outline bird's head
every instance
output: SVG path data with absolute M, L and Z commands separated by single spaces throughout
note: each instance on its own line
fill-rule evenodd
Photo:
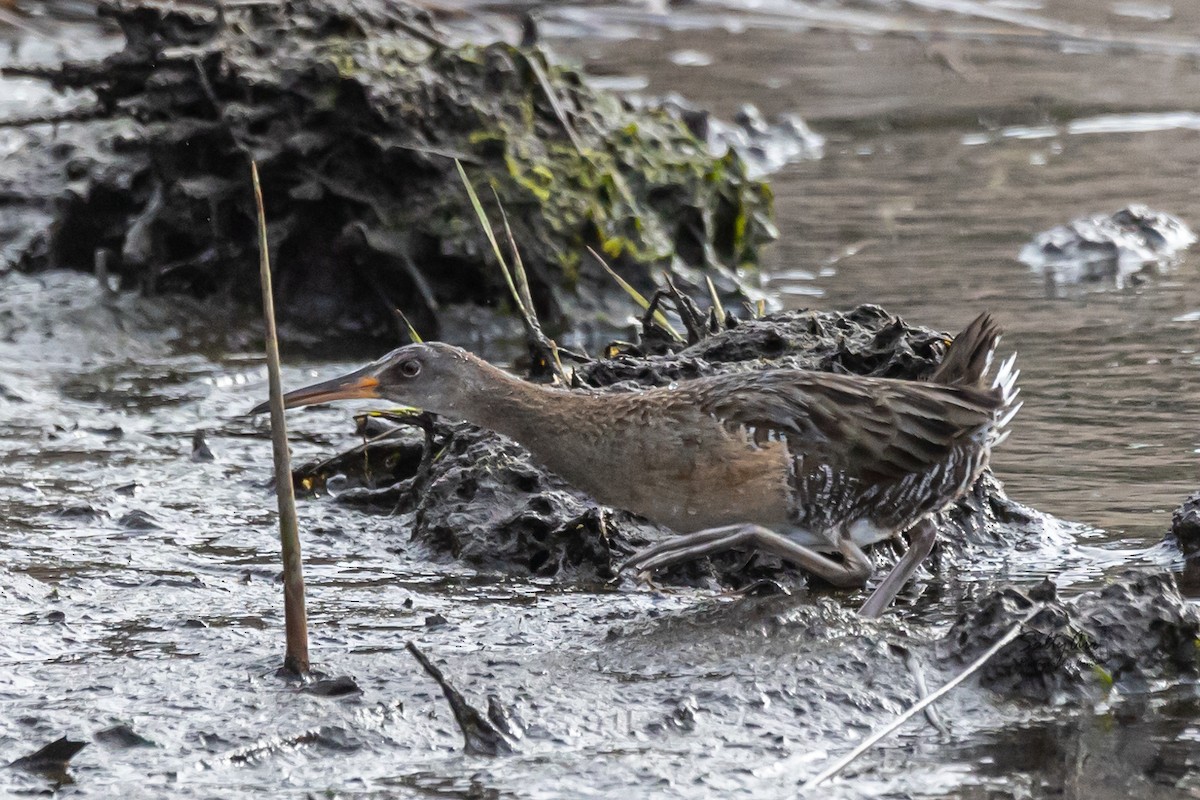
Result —
M 462 349 L 442 343 L 419 343 L 404 346 L 369 364 L 348 374 L 286 393 L 283 398 L 285 409 L 346 399 L 386 399 L 452 417 L 470 418 L 476 400 L 487 396 L 490 387 L 507 377 L 502 371 Z M 263 403 L 253 409 L 252 414 L 267 411 L 270 403 Z

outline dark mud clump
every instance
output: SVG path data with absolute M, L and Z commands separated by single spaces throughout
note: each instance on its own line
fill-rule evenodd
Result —
M 1142 205 L 1131 205 L 1113 214 L 1082 218 L 1040 233 L 1022 249 L 1019 258 L 1033 269 L 1045 275 L 1049 282 L 1071 284 L 1105 282 L 1121 287 L 1142 282 L 1157 270 L 1170 268 L 1180 253 L 1196 241 L 1196 236 L 1183 221 L 1167 213 L 1152 210 Z
M 422 433 L 398 430 L 394 440 L 373 442 L 371 462 L 408 465 L 371 476 L 357 467 L 365 461 L 359 454 L 297 471 L 300 484 L 317 488 L 331 479 L 352 487 L 339 498 L 412 515 L 402 518 L 414 541 L 483 569 L 585 581 L 611 579 L 626 556 L 671 532 L 622 511 L 597 508 L 593 501 L 541 467 L 517 443 L 471 425 L 437 422 L 432 429 L 433 458 L 421 459 Z M 790 366 L 864 375 L 917 379 L 928 377 L 944 355 L 949 339 L 941 333 L 910 326 L 875 306 L 862 306 L 847 312 L 788 312 L 740 322 L 697 343 L 657 355 L 643 355 L 631 346 L 609 358 L 584 365 L 576 373 L 582 385 L 624 392 L 722 372 Z M 943 555 L 971 545 L 1009 544 L 1039 528 L 1039 515 L 1006 498 L 999 483 L 989 472 L 942 520 Z M 729 553 L 677 567 L 656 577 L 665 582 L 740 587 L 766 579 L 794 584 L 794 573 L 771 556 Z M 882 559 L 891 558 L 890 548 L 877 548 Z
M 844 313 L 807 311 L 774 314 L 764 318 L 739 321 L 734 327 L 703 338 L 685 347 L 668 346 L 665 351 L 645 347 L 627 348 L 614 357 L 584 365 L 578 372 L 586 385 L 624 388 L 662 386 L 677 381 L 728 372 L 765 368 L 793 368 L 890 378 L 923 379 L 932 375 L 950 340 L 945 334 L 910 326 L 877 306 L 864 305 Z
M 1166 538 L 1168 545 L 1178 548 L 1184 559 L 1184 567 L 1181 579 L 1181 590 L 1193 597 L 1200 596 L 1200 490 L 1187 498 L 1172 514 L 1172 527 Z
M 940 646 L 946 655 L 964 663 L 971 661 L 1004 635 L 1015 624 L 1032 614 L 1019 636 L 986 664 L 981 673 L 983 686 L 1000 693 L 1050 702 L 1067 695 L 1101 694 L 1114 684 L 1137 685 L 1149 680 L 1195 675 L 1200 665 L 1200 612 L 1182 597 L 1169 573 L 1147 573 L 1128 570 L 1116 576 L 1110 585 L 1067 602 L 1059 599 L 1048 581 L 1026 594 L 1011 587 L 996 590 L 960 616 Z
M 498 226 L 497 197 L 520 244 L 537 312 L 552 331 L 628 300 L 585 253 L 591 245 L 632 283 L 649 290 L 652 273 L 666 268 L 687 286 L 701 286 L 706 273 L 731 297 L 742 291 L 735 271 L 755 265 L 759 245 L 773 237 L 768 187 L 750 178 L 735 151 L 716 158 L 682 121 L 661 110 L 641 109 L 589 86 L 578 73 L 549 63 L 543 51 L 504 44 L 448 46 L 418 8 L 380 0 L 291 0 L 279 3 L 238 3 L 218 11 L 153 4 L 104 4 L 100 9 L 125 32 L 125 49 L 99 62 L 12 71 L 95 94 L 94 119 L 67 127 L 94 126 L 98 140 L 83 148 L 76 134 L 32 149 L 53 154 L 65 178 L 45 234 L 23 247 L 18 261 L 26 270 L 60 267 L 103 271 L 123 287 L 257 300 L 255 212 L 249 184 L 249 160 L 259 163 L 278 278 L 276 285 L 286 315 L 312 333 L 335 329 L 391 335 L 398 306 L 426 336 L 434 333 L 447 304 L 481 308 L 508 294 L 453 162 L 461 161 Z M 0 189 L 16 198 L 27 176 L 0 175 Z
M 1171 536 L 1188 559 L 1200 558 L 1200 490 L 1187 498 L 1172 514 Z

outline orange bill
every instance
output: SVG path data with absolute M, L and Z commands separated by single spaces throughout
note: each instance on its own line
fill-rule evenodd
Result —
M 349 374 L 285 393 L 283 397 L 285 408 L 292 408 L 347 399 L 380 399 L 378 392 L 379 381 L 375 374 L 376 365 L 372 364 Z M 254 407 L 249 413 L 253 415 L 269 411 L 269 400 Z

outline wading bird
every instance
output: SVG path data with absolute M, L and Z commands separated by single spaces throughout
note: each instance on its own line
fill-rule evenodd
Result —
M 1001 333 L 993 319 L 985 312 L 957 336 L 929 381 L 910 381 L 787 369 L 767 369 L 681 381 L 669 387 L 622 393 L 567 390 L 536 385 L 510 375 L 462 349 L 441 343 L 410 344 L 350 374 L 285 394 L 286 408 L 354 398 L 386 398 L 491 429 L 520 443 L 546 467 L 603 504 L 637 513 L 680 534 L 632 555 L 621 567 L 647 572 L 728 549 L 757 548 L 790 561 L 840 587 L 865 587 L 874 569 L 863 548 L 908 533 L 909 549 L 862 607 L 863 615 L 879 616 L 927 556 L 937 533 L 932 517 L 964 495 L 987 465 L 991 449 L 1006 437 L 1006 426 L 1018 409 L 1014 356 L 1003 363 L 989 384 L 986 377 Z

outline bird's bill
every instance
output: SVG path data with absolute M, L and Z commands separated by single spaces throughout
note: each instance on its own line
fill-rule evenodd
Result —
M 283 394 L 284 408 L 292 408 L 347 399 L 378 399 L 382 396 L 378 392 L 379 380 L 375 374 L 375 364 L 351 373 Z M 270 404 L 267 400 L 252 409 L 250 414 L 258 414 L 269 410 Z

